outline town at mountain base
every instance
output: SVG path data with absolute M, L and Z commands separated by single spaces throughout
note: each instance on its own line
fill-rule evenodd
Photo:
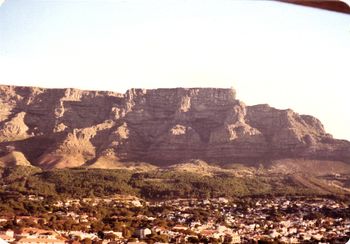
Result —
M 247 106 L 237 99 L 234 89 L 195 88 L 158 89 L 154 90 L 131 89 L 124 94 L 102 91 L 84 91 L 73 89 L 48 89 L 29 87 L 0 86 L 0 242 L 4 240 L 10 243 L 227 243 L 275 242 L 292 243 L 344 243 L 349 239 L 350 213 L 350 142 L 334 139 L 326 133 L 320 121 L 310 115 L 300 115 L 290 110 L 279 110 L 266 105 Z
M 222 166 L 239 163 L 247 165 L 267 164 L 277 160 L 290 159 L 339 161 L 338 162 L 350 163 L 350 141 L 333 139 L 331 135 L 326 133 L 320 121 L 309 115 L 301 115 L 289 109 L 281 110 L 265 105 L 248 106 L 236 99 L 235 89 L 209 88 L 140 89 L 130 89 L 124 94 L 106 91 L 87 91 L 75 89 L 50 89 L 1 85 L 0 90 L 0 164 L 4 166 L 29 164 L 45 169 L 86 166 L 96 168 L 120 168 L 124 165 L 137 164 L 166 166 L 196 159 L 202 160 L 208 163 Z

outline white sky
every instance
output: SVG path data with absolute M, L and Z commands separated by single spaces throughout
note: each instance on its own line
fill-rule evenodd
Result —
M 0 84 L 28 85 L 46 87 L 74 87 L 84 89 L 112 90 L 122 92 L 131 87 L 151 88 L 166 87 L 234 87 L 237 91 L 239 99 L 250 105 L 261 103 L 267 103 L 278 108 L 291 108 L 299 113 L 314 115 L 322 121 L 328 131 L 338 138 L 350 139 L 349 92 L 348 88 L 350 67 L 350 15 L 342 14 L 271 1 L 221 0 L 137 0 L 45 0 L 6 0 L 0 8 Z

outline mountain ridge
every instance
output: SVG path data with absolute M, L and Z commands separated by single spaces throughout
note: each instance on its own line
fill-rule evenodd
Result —
M 33 165 L 45 169 L 86 166 L 91 167 L 119 167 L 125 163 L 141 162 L 165 166 L 195 159 L 222 165 L 234 163 L 257 164 L 285 158 L 299 158 L 350 162 L 350 142 L 343 140 L 337 140 L 325 131 L 321 122 L 313 116 L 301 115 L 289 109 L 281 110 L 265 105 L 247 106 L 236 98 L 236 90 L 229 88 L 189 88 L 131 89 L 123 93 L 104 91 L 88 91 L 70 88 L 64 89 L 51 89 L 0 85 L 0 159 L 13 151 L 20 152 Z

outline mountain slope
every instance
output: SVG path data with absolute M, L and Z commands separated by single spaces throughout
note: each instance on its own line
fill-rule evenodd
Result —
M 7 155 L 0 157 L 0 166 L 4 167 L 23 166 L 31 166 L 30 162 L 29 162 L 23 154 L 23 153 L 15 151 L 11 151 L 13 152 L 9 152 Z
M 167 165 L 194 159 L 200 159 L 210 163 L 223 164 L 241 163 L 250 164 L 263 163 L 286 158 L 298 158 L 350 162 L 350 142 L 334 139 L 326 133 L 320 121 L 310 115 L 300 115 L 290 110 L 279 110 L 266 105 L 247 106 L 237 99 L 233 89 L 195 88 L 154 89 L 156 90 L 130 89 L 125 94 L 103 91 L 85 91 L 74 89 L 48 89 L 29 87 L 0 86 L 0 157 L 7 155 L 9 147 L 21 153 L 32 164 L 45 169 L 85 166 L 102 168 L 117 167 L 124 163 L 134 163 L 141 162 L 162 165 Z

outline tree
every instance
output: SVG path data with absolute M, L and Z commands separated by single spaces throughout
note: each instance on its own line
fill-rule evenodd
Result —
M 92 223 L 91 226 L 91 231 L 94 232 L 102 231 L 104 226 L 104 224 L 100 221 L 96 221 Z
M 187 238 L 187 241 L 190 243 L 199 243 L 199 239 L 198 238 L 194 236 L 191 236 Z
M 132 231 L 129 229 L 125 227 L 124 228 L 122 232 L 123 236 L 125 239 L 129 239 L 132 235 Z
M 224 238 L 224 242 L 222 243 L 227 244 L 228 244 L 232 242 L 232 236 L 228 235 L 227 234 Z
M 116 235 L 112 233 L 106 233 L 105 235 L 104 233 L 104 238 L 102 239 L 113 241 L 115 241 L 116 237 Z
M 82 240 L 82 244 L 92 244 L 92 240 L 90 238 L 86 238 Z

